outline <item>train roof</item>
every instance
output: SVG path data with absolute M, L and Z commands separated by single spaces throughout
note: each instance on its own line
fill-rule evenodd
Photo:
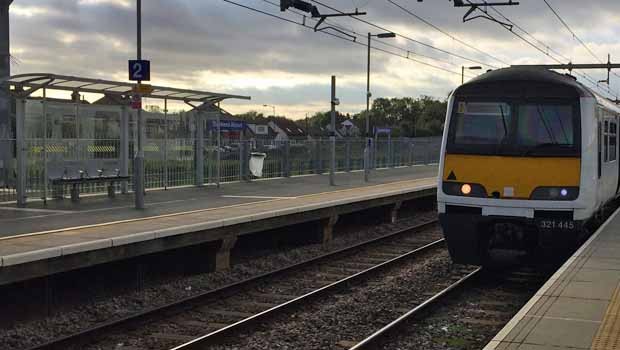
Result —
M 532 82 L 557 85 L 572 88 L 582 97 L 595 97 L 593 92 L 570 75 L 562 74 L 548 69 L 531 67 L 508 67 L 490 71 L 475 78 L 466 83 L 461 87 L 467 87 L 467 86 L 491 83 L 500 83 L 506 81 L 513 81 Z
M 620 114 L 620 107 L 606 98 L 594 91 L 578 81 L 573 76 L 566 74 L 562 74 L 552 70 L 538 67 L 508 67 L 487 72 L 471 80 L 457 89 L 454 93 L 470 90 L 472 87 L 489 84 L 494 84 L 511 81 L 512 82 L 518 81 L 545 84 L 550 84 L 567 88 L 574 91 L 581 97 L 591 97 L 596 99 L 598 103 L 608 109 Z

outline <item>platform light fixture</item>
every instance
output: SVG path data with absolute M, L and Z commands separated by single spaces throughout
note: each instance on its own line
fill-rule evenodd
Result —
M 462 80 L 461 84 L 464 84 L 464 77 L 465 69 L 472 70 L 482 70 L 482 67 L 480 66 L 472 66 L 468 67 L 462 66 Z

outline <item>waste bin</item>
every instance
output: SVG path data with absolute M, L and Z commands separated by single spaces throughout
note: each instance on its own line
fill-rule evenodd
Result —
M 251 152 L 250 155 L 250 160 L 249 164 L 250 172 L 256 177 L 262 177 L 263 168 L 264 162 L 265 157 L 266 159 L 266 155 L 265 153 L 255 152 Z

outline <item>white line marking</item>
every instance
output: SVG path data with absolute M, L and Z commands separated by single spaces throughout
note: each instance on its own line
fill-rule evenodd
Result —
M 60 210 L 42 209 L 30 208 L 26 208 L 6 207 L 0 207 L 0 210 L 19 211 L 29 212 L 42 213 L 71 213 L 75 211 Z
M 299 197 L 286 197 L 266 196 L 251 196 L 233 195 L 223 195 L 220 197 L 227 198 L 236 198 L 255 199 L 296 199 Z
M 581 319 L 572 318 L 558 317 L 545 316 L 531 315 L 526 315 L 523 317 L 531 318 L 544 319 L 555 320 L 572 321 L 577 322 L 598 323 L 602 323 L 602 321 L 593 320 Z

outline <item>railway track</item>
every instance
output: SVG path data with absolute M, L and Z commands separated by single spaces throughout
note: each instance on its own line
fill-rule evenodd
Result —
M 400 316 L 388 324 L 347 349 L 352 350 L 419 348 L 422 343 L 426 349 L 456 348 L 482 348 L 512 317 L 520 308 L 547 279 L 551 272 L 533 272 L 524 267 L 514 271 L 489 272 L 478 268 Z M 458 330 L 456 334 L 450 335 L 447 325 Z M 429 336 L 429 329 L 437 329 L 439 334 Z M 483 340 L 477 345 L 474 338 Z M 467 328 L 471 333 L 463 332 Z M 435 344 L 428 344 L 439 339 Z
M 436 248 L 443 247 L 444 242 L 440 235 L 436 219 L 422 224 L 402 230 L 284 268 L 186 299 L 120 319 L 110 321 L 71 335 L 67 336 L 30 348 L 32 350 L 55 349 L 113 348 L 142 349 L 169 348 L 182 343 L 177 349 L 192 349 L 203 348 L 209 344 L 216 344 L 226 337 L 253 326 L 259 322 L 328 293 L 345 287 L 382 270 Z

